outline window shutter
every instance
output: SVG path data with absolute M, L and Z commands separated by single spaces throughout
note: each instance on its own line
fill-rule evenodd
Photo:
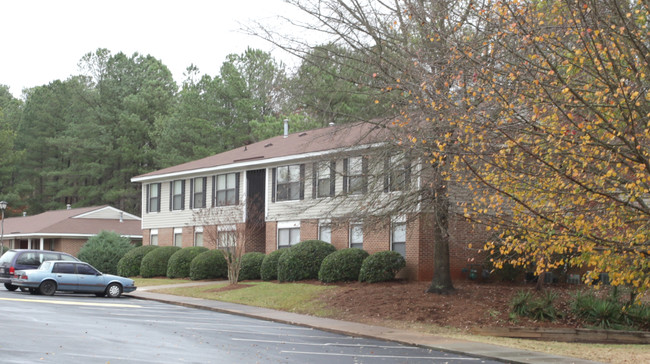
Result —
M 272 168 L 272 202 L 275 202 L 276 200 L 276 186 L 277 180 L 276 182 L 277 176 L 277 168 Z
M 304 184 L 305 178 L 305 164 L 300 164 L 300 200 L 304 200 L 304 194 L 305 182 Z
M 162 194 L 161 185 L 163 184 L 159 183 L 157 184 L 158 194 L 158 202 L 156 208 L 156 212 L 160 212 L 161 210 L 161 192 Z
M 348 165 L 349 161 L 348 158 L 344 158 L 346 159 L 343 159 L 343 193 L 347 193 L 348 191 Z
M 389 157 L 387 157 L 384 162 L 384 192 L 389 192 L 390 176 L 390 170 L 389 165 L 390 161 Z
M 236 172 L 238 173 L 235 173 L 235 204 L 238 205 L 239 205 L 240 201 L 240 172 Z
M 173 207 L 173 181 L 169 183 L 169 210 L 172 211 Z
M 368 192 L 368 159 L 366 156 L 362 157 L 362 193 L 365 194 Z
M 334 196 L 335 194 L 335 175 L 336 163 L 335 161 L 331 161 L 330 164 L 330 196 Z
M 312 183 L 312 199 L 316 199 L 317 197 L 318 180 L 320 177 L 318 174 L 318 164 L 316 161 L 313 165 L 312 176 L 313 174 Z
M 411 171 L 411 165 L 410 160 L 406 162 L 405 169 L 405 190 L 409 185 L 410 187 Z
M 146 188 L 146 212 L 151 212 L 150 199 L 150 189 L 152 184 L 148 184 Z
M 186 180 L 182 180 L 181 183 L 181 210 L 184 210 L 185 208 L 185 186 Z
M 206 201 L 207 197 L 207 177 L 203 177 L 203 182 L 202 180 L 203 186 L 203 202 L 202 206 L 203 208 L 207 207 Z
M 216 206 L 216 176 L 212 176 L 212 190 L 213 194 L 212 195 L 212 199 L 211 206 L 214 207 Z
M 195 179 L 190 179 L 190 186 L 189 199 L 190 203 L 189 208 L 192 209 L 194 208 L 194 189 Z

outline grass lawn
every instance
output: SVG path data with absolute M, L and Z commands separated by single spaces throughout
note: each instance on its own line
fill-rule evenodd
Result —
M 129 278 L 134 279 L 136 287 L 140 287 L 155 286 L 173 284 L 190 283 L 194 281 L 187 279 L 180 279 L 158 278 L 149 278 L 133 277 Z

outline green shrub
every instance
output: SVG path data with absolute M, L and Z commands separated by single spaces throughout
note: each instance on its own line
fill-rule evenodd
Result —
M 630 324 L 636 328 L 640 330 L 646 331 L 650 330 L 650 305 L 644 304 L 633 303 L 625 309 L 624 313 Z
M 278 262 L 282 254 L 289 250 L 286 249 L 279 249 L 270 253 L 265 256 L 261 266 L 260 273 L 260 278 L 265 281 L 277 280 L 278 274 Z
M 3 245 L 1 246 L 0 247 L 0 256 L 2 256 L 6 251 L 10 250 L 9 248 Z
M 260 252 L 250 252 L 242 255 L 241 259 L 239 275 L 239 281 L 246 280 L 253 280 L 260 279 L 260 275 L 261 267 L 263 261 L 265 257 L 265 254 Z
M 528 291 L 519 290 L 513 299 L 510 304 L 512 313 L 522 317 L 529 317 L 535 320 L 540 321 L 550 320 L 551 321 L 555 320 L 560 314 L 555 306 L 555 302 L 557 299 L 557 294 L 551 291 L 547 291 L 543 294 L 537 296 Z
M 148 253 L 155 249 L 159 247 L 155 245 L 147 245 L 145 246 L 141 246 L 130 250 L 122 257 L 118 263 L 117 268 L 117 274 L 121 276 L 128 277 L 132 277 L 140 275 L 140 270 L 142 258 Z
M 406 266 L 406 261 L 402 255 L 394 251 L 382 251 L 369 256 L 364 260 L 359 273 L 359 281 L 373 283 L 393 280 L 398 272 Z
M 626 318 L 623 314 L 623 305 L 619 302 L 619 298 L 615 289 L 611 296 L 605 298 L 597 297 L 593 291 L 586 292 L 582 291 L 575 294 L 571 303 L 571 310 L 576 316 L 580 317 L 590 324 L 603 329 L 613 329 L 622 328 L 626 323 Z
M 320 240 L 308 240 L 299 243 L 293 246 L 280 256 L 278 263 L 278 279 L 280 282 L 305 280 L 310 279 L 318 279 L 318 273 L 322 262 L 325 257 L 334 252 L 336 248 L 330 244 Z
M 334 252 L 326 257 L 323 261 L 319 270 L 318 279 L 323 282 L 356 281 L 359 279 L 359 273 L 364 260 L 370 255 L 367 252 L 361 249 L 353 248 L 349 248 Z
M 117 266 L 122 257 L 129 251 L 134 248 L 130 243 L 129 239 L 114 232 L 102 231 L 100 233 L 90 238 L 82 247 L 78 255 L 79 260 L 89 263 L 101 272 L 109 274 L 117 274 Z
M 166 276 L 169 258 L 181 248 L 176 246 L 163 246 L 153 250 L 144 256 L 141 263 L 140 273 L 143 278 L 146 278 L 162 276 Z
M 209 250 L 201 253 L 192 260 L 190 266 L 190 279 L 194 280 L 224 278 L 227 278 L 228 272 L 227 262 L 221 250 Z
M 206 247 L 189 247 L 183 248 L 172 255 L 169 259 L 166 274 L 168 278 L 185 278 L 190 276 L 190 265 L 193 259 L 200 254 L 208 250 Z

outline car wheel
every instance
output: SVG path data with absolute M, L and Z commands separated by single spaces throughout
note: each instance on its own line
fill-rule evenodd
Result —
M 116 283 L 111 283 L 106 289 L 106 295 L 110 298 L 116 298 L 120 297 L 122 293 L 122 286 Z
M 5 288 L 10 291 L 15 291 L 18 287 L 13 285 L 10 283 L 4 283 Z
M 54 294 L 56 290 L 56 283 L 52 281 L 46 281 L 42 283 L 41 283 L 39 287 L 39 292 L 44 295 L 50 296 Z

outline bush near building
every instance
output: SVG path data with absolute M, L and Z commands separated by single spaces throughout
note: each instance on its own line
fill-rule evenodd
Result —
M 364 260 L 359 275 L 359 281 L 373 283 L 393 280 L 398 272 L 406 266 L 405 258 L 400 254 L 394 251 L 382 251 L 371 255 Z
M 190 272 L 189 276 L 191 280 L 226 278 L 228 277 L 228 271 L 227 262 L 221 250 L 209 250 L 201 253 L 192 260 L 190 266 Z
M 142 277 L 147 278 L 163 276 L 166 276 L 169 258 L 181 248 L 176 246 L 162 246 L 157 249 L 155 249 L 144 256 L 142 260 L 140 271 Z
M 79 259 L 90 264 L 103 273 L 112 274 L 117 274 L 117 266 L 122 257 L 129 251 L 134 248 L 129 239 L 114 232 L 102 231 L 100 233 L 92 237 L 82 246 L 78 256 Z
M 280 282 L 305 280 L 310 279 L 318 279 L 318 274 L 322 261 L 330 254 L 336 251 L 336 248 L 330 244 L 320 240 L 308 240 L 299 243 L 291 247 L 279 258 L 278 265 L 278 279 Z
M 367 252 L 361 249 L 353 248 L 348 248 L 346 249 L 338 250 L 327 256 L 322 263 L 318 275 L 318 279 L 323 282 L 356 281 L 359 279 L 359 273 L 364 260 L 370 255 Z
M 190 265 L 193 259 L 200 254 L 208 250 L 206 247 L 189 247 L 183 248 L 172 255 L 169 259 L 166 274 L 168 278 L 185 278 L 190 276 Z
M 241 260 L 239 276 L 238 275 L 239 281 L 246 280 L 253 280 L 260 279 L 260 274 L 262 263 L 265 257 L 265 254 L 260 252 L 249 252 L 242 255 Z
M 283 253 L 289 250 L 285 249 L 279 249 L 267 254 L 264 258 L 260 271 L 260 278 L 265 281 L 277 280 L 278 276 L 278 262 Z
M 144 256 L 150 252 L 159 247 L 155 245 L 147 245 L 145 246 L 141 246 L 130 250 L 122 257 L 118 263 L 117 268 L 117 274 L 126 277 L 130 277 L 139 276 L 140 272 L 141 262 Z

